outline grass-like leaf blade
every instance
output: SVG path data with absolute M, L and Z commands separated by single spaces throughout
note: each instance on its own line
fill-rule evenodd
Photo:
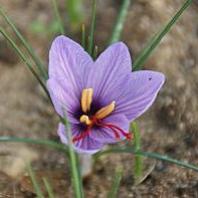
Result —
M 62 151 L 63 152 L 67 154 L 68 153 L 68 149 L 62 144 L 58 143 L 54 141 L 41 139 L 24 138 L 15 137 L 7 136 L 0 136 L 0 142 L 6 142 L 10 143 L 8 142 L 23 143 L 39 145 L 51 148 Z
M 109 193 L 108 194 L 107 198 L 116 198 L 117 196 L 117 195 L 119 188 L 123 173 L 123 169 L 120 167 L 119 166 L 116 170 L 114 179 L 113 180 L 112 187 Z
M 128 147 L 130 146 L 123 148 L 118 148 L 120 147 L 110 149 L 100 152 L 96 154 L 95 155 L 96 160 L 99 157 L 105 154 L 116 153 L 126 153 L 137 154 L 145 157 L 157 159 L 158 160 L 165 161 L 170 163 L 175 164 L 178 166 L 184 167 L 195 171 L 198 172 L 198 166 L 193 165 L 186 162 L 180 161 L 172 158 L 165 155 L 163 155 L 156 153 L 151 152 L 137 151 L 132 147 Z
M 142 150 L 141 149 L 141 137 L 139 129 L 137 124 L 135 123 L 137 122 L 133 122 L 131 125 L 132 130 L 134 137 L 133 141 L 134 143 L 134 147 L 136 151 Z M 134 163 L 135 163 L 134 169 L 134 173 L 135 179 L 139 179 L 137 178 L 141 177 L 142 173 L 143 165 L 142 156 L 137 154 L 136 156 L 135 154 L 135 159 Z
M 48 197 L 51 198 L 55 198 L 54 193 L 52 187 L 47 179 L 47 178 L 44 177 L 43 180 L 43 182 L 45 186 L 46 190 L 48 194 Z
M 26 65 L 29 70 L 30 70 L 33 75 L 37 80 L 40 84 L 48 97 L 50 100 L 51 101 L 48 91 L 45 85 L 42 80 L 34 69 L 30 61 L 29 60 L 19 48 L 17 45 L 11 38 L 3 29 L 3 28 L 0 27 L 0 31 L 1 33 L 8 42 L 11 45 L 18 55 Z
M 12 29 L 16 35 L 28 52 L 34 61 L 42 77 L 46 80 L 48 79 L 48 76 L 45 68 L 42 62 L 39 58 L 35 53 L 35 52 L 32 47 L 26 40 L 23 36 L 19 31 L 12 20 L 11 19 L 11 18 L 7 16 L 7 15 L 1 7 L 0 8 L 0 13 L 4 18 L 8 24 Z
M 63 21 L 62 21 L 60 13 L 58 8 L 57 1 L 55 0 L 51 0 L 53 6 L 56 19 L 59 25 L 59 30 L 62 35 L 64 35 L 65 34 L 64 25 Z
M 28 172 L 32 182 L 35 192 L 38 198 L 44 198 L 44 196 L 42 192 L 39 184 L 37 180 L 34 172 L 30 164 L 27 165 Z
M 82 6 L 82 0 L 66 0 L 66 4 L 68 9 L 67 10 L 71 24 L 71 25 L 75 27 L 76 26 L 80 24 L 83 20 L 84 16 L 83 17 Z
M 148 44 L 142 51 L 133 64 L 133 70 L 138 70 L 142 68 L 145 62 L 151 54 L 153 51 L 158 45 L 164 36 L 168 33 L 171 28 L 177 21 L 185 10 L 191 5 L 192 1 L 193 0 L 186 0 L 179 10 L 171 19 L 158 34 L 154 36 Z
M 118 148 L 113 148 L 102 151 L 94 155 L 95 160 L 96 159 L 103 155 L 113 153 L 128 153 L 137 154 L 145 157 L 152 158 L 159 160 L 165 161 L 183 167 L 194 170 L 194 171 L 198 172 L 198 166 L 193 165 L 186 162 L 183 162 L 169 157 L 165 155 L 162 155 L 157 153 L 140 151 L 134 151 L 136 150 L 132 147 L 128 147 L 122 148 L 116 147 Z M 43 140 L 41 139 L 37 140 L 29 138 L 21 138 L 4 136 L 0 136 L 0 142 L 14 142 L 23 143 L 36 144 L 45 146 L 59 150 L 65 153 L 68 151 L 65 146 L 54 141 L 47 140 Z
M 115 43 L 116 42 L 120 40 L 118 39 L 120 39 L 124 24 L 127 14 L 128 10 L 129 9 L 131 0 L 123 0 L 120 10 L 119 14 L 118 15 L 117 20 L 113 29 L 112 34 L 109 41 L 109 44 Z
M 81 41 L 82 39 L 81 43 L 82 47 L 86 50 L 86 35 L 85 24 L 82 24 L 82 30 L 81 28 L 82 34 L 82 38 Z
M 98 0 L 92 0 L 92 11 L 91 24 L 90 31 L 88 39 L 88 52 L 91 56 L 93 55 L 94 39 L 94 35 L 96 20 L 96 1 Z

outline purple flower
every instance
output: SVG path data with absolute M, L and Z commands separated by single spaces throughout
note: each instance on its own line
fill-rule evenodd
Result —
M 92 154 L 98 151 L 106 144 L 111 144 L 126 139 L 130 139 L 129 128 L 129 123 L 141 115 L 151 106 L 164 82 L 165 78 L 162 73 L 151 71 L 143 71 L 131 72 L 131 67 L 132 63 L 128 49 L 124 43 L 120 42 L 114 44 L 109 47 L 99 56 L 95 62 L 92 59 L 79 44 L 64 36 L 59 36 L 54 41 L 51 47 L 49 55 L 49 78 L 47 85 L 49 92 L 55 108 L 58 114 L 63 117 L 65 111 L 71 125 L 72 135 L 74 146 L 77 152 L 83 152 Z M 67 145 L 67 138 L 64 125 L 60 122 L 58 129 L 58 133 L 62 142 Z

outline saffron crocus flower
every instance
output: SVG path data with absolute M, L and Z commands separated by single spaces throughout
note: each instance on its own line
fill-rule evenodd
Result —
M 124 43 L 120 42 L 113 44 L 109 47 L 94 61 L 84 49 L 77 43 L 65 36 L 58 36 L 53 42 L 49 55 L 49 79 L 47 84 L 50 95 L 55 108 L 58 114 L 63 117 L 67 111 L 67 117 L 71 127 L 73 144 L 77 152 L 92 154 L 102 149 L 103 145 L 115 143 L 122 140 L 130 139 L 129 127 L 129 123 L 141 115 L 151 106 L 164 82 L 164 75 L 158 72 L 150 71 L 143 71 L 131 72 L 131 68 L 132 64 L 129 52 L 127 47 Z M 62 142 L 66 145 L 68 142 L 64 124 L 60 123 L 58 129 L 58 133 Z

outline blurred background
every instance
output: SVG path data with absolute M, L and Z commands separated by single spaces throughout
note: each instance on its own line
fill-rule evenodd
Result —
M 144 66 L 144 68 L 163 72 L 166 76 L 166 82 L 155 103 L 147 113 L 137 120 L 141 130 L 143 150 L 152 151 L 166 154 L 172 157 L 193 163 L 198 165 L 198 32 L 198 4 L 195 0 L 191 6 L 187 9 L 177 23 L 165 37 Z M 44 138 L 58 140 L 56 133 L 58 119 L 38 84 L 0 33 L 0 135 L 11 135 L 19 137 Z M 96 165 L 93 174 L 86 180 L 85 187 L 88 197 L 105 197 L 113 178 L 114 170 L 110 169 L 116 165 L 122 165 L 125 169 L 119 192 L 119 197 L 198 197 L 198 174 L 160 161 L 145 160 L 145 172 L 146 178 L 139 186 L 133 186 L 133 155 L 111 155 L 103 157 Z M 28 177 L 24 176 L 26 162 L 33 162 L 33 166 L 37 171 L 37 173 L 46 175 L 50 178 L 58 197 L 62 197 L 63 193 L 71 193 L 71 184 L 69 180 L 68 166 L 64 155 L 54 151 L 36 146 L 12 143 L 0 143 L 0 197 L 15 197 L 23 197 L 34 196 Z M 0 0 L 0 4 L 7 13 L 13 20 L 21 32 L 33 46 L 36 52 L 43 60 L 47 68 L 49 47 L 55 35 L 60 35 L 51 0 L 22 0 L 8 1 Z M 152 36 L 160 30 L 170 19 L 181 6 L 184 0 L 132 0 L 127 17 L 121 40 L 127 44 L 130 49 L 133 61 Z M 66 35 L 79 42 L 81 41 L 81 24 L 84 23 L 88 32 L 90 26 L 91 0 L 60 0 L 58 2 L 65 28 Z M 95 43 L 99 48 L 100 53 L 106 47 L 120 8 L 122 0 L 98 0 L 95 39 Z M 16 39 L 16 38 L 1 16 L 0 24 Z

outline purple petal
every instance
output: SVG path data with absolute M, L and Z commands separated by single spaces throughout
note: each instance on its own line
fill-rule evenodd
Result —
M 78 96 L 81 94 L 81 91 L 84 86 L 85 82 L 88 69 L 93 64 L 93 60 L 92 59 L 86 51 L 77 43 L 67 37 L 63 36 L 59 36 L 53 41 L 49 54 L 49 78 L 61 79 L 65 79 L 72 89 L 74 93 Z
M 78 141 L 74 144 L 74 148 L 78 153 L 82 153 L 93 154 L 101 150 L 104 145 L 96 141 L 89 137 L 89 135 L 83 139 Z M 59 137 L 60 137 L 62 143 L 67 145 L 68 143 L 68 141 L 66 135 L 65 126 L 61 123 L 59 123 L 58 132 Z M 80 129 L 77 126 L 77 125 L 72 125 L 72 135 L 73 137 L 80 134 L 79 133 L 83 132 L 78 130 Z
M 47 87 L 49 91 L 50 96 L 54 105 L 55 109 L 60 116 L 64 117 L 66 112 L 67 112 L 67 115 L 70 122 L 75 123 L 79 123 L 79 119 L 78 121 L 74 116 L 74 111 L 80 107 L 80 103 L 78 98 L 74 94 L 69 86 L 71 84 L 68 84 L 64 81 L 66 80 L 61 80 L 49 79 L 47 82 Z
M 121 78 L 131 71 L 131 67 L 132 65 L 130 55 L 127 47 L 124 43 L 120 42 L 115 44 L 114 44 L 107 48 L 98 58 L 91 69 L 90 70 L 89 76 L 87 80 L 87 87 L 90 87 L 94 89 L 94 97 L 97 98 L 101 95 L 112 91 L 111 86 L 112 84 L 116 84 L 119 80 Z
M 160 89 L 164 83 L 165 79 L 164 75 L 162 73 L 151 71 L 139 71 L 137 72 L 133 72 L 124 79 L 123 84 L 122 82 L 118 88 L 117 86 L 117 91 L 113 93 L 109 93 L 109 95 L 104 96 L 104 98 L 108 97 L 110 101 L 111 100 L 115 100 L 116 102 L 116 109 L 114 113 L 117 114 L 125 114 L 129 120 L 133 120 L 141 115 L 151 106 L 155 99 Z
M 116 139 L 114 132 L 111 129 L 107 128 L 99 127 L 101 128 L 95 129 L 94 128 L 90 134 L 90 137 L 95 140 L 97 141 L 105 144 L 118 142 L 120 140 Z M 116 115 L 111 115 L 104 119 L 102 122 L 103 123 L 116 125 L 117 126 L 127 133 L 129 133 L 129 121 L 126 117 L 126 116 L 122 114 L 118 114 Z M 120 139 L 121 140 L 125 139 L 125 136 L 121 133 L 119 131 Z

